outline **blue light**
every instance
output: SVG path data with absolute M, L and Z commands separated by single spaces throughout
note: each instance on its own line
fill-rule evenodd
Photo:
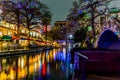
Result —
M 72 38 L 73 36 L 74 35 L 70 34 L 69 37 Z
M 85 3 L 87 0 L 84 0 Z
M 80 10 L 79 9 L 78 14 L 82 14 L 83 12 L 84 11 Z
M 119 35 L 119 32 L 116 31 L 115 34 L 118 35 Z

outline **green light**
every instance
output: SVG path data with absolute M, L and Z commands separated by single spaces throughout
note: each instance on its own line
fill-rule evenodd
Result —
M 88 31 L 91 31 L 92 29 L 92 27 L 90 25 L 88 28 Z

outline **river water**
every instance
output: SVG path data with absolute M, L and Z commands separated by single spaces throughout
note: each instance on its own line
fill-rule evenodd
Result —
M 70 77 L 70 70 L 71 72 L 70 65 L 70 61 L 69 50 L 68 52 L 66 48 L 60 48 L 58 49 L 54 49 L 41 52 L 37 53 L 30 53 L 22 55 L 13 56 L 0 57 L 0 80 L 71 80 Z M 120 80 L 120 74 L 115 75 L 109 74 L 110 75 L 105 75 L 105 73 L 98 74 L 96 73 L 94 74 L 85 74 L 85 78 L 73 79 L 74 80 Z M 79 76 L 81 75 L 80 73 Z
M 30 53 L 23 55 L 14 56 L 2 57 L 0 59 L 0 80 L 68 80 L 69 74 L 68 76 L 69 69 L 68 71 L 69 66 L 66 50 L 66 48 L 61 48 L 57 49 L 54 49 L 41 52 L 37 53 L 32 53 L 28 54 Z

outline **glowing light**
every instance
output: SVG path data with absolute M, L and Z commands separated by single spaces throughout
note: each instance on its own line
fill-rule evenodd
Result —
M 7 77 L 7 76 L 5 72 L 6 71 L 2 71 L 0 76 L 0 80 L 8 80 L 6 79 Z
M 21 64 L 21 68 L 25 67 L 24 66 L 24 59 L 22 57 Z
M 91 31 L 92 29 L 92 27 L 90 25 L 88 28 L 88 31 Z
M 10 70 L 10 75 L 7 77 L 10 77 L 11 80 L 14 80 L 15 78 L 15 73 L 12 67 Z
M 42 68 L 42 76 L 45 76 L 46 74 L 46 62 L 44 62 Z
M 34 69 L 36 73 L 36 63 L 34 63 Z
M 3 59 L 2 62 L 3 64 L 6 63 L 6 59 Z
M 82 14 L 83 12 L 84 11 L 80 10 L 79 9 L 78 14 Z

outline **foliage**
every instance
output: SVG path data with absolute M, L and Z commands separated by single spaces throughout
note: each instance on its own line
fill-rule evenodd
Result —
M 56 40 L 62 40 L 63 38 L 59 32 L 60 31 L 56 29 L 52 29 L 52 30 L 48 32 L 47 36 L 51 37 L 53 41 Z
M 19 24 L 24 26 L 28 28 L 28 29 L 32 29 L 37 26 L 37 22 L 40 20 L 44 21 L 44 20 L 49 23 L 51 19 L 52 14 L 51 13 L 47 5 L 44 4 L 37 0 L 21 0 L 14 2 L 11 0 L 7 1 L 1 1 L 2 9 L 3 10 L 2 17 L 5 21 L 16 24 L 20 23 Z
M 81 27 L 81 28 L 76 30 L 74 36 L 74 42 L 76 43 L 81 42 L 81 44 L 84 40 L 85 41 L 87 34 L 87 28 Z
M 106 4 L 109 5 L 107 4 L 113 0 L 77 0 L 79 1 L 74 1 L 73 4 L 72 8 L 70 9 L 70 13 L 68 14 L 67 19 L 68 20 L 71 22 L 71 26 L 73 26 L 74 31 L 75 30 L 80 27 L 86 27 L 91 26 L 92 28 L 93 39 L 94 39 L 96 32 L 95 34 L 95 29 L 97 28 L 94 28 L 98 26 L 94 24 L 99 24 L 95 21 L 98 17 L 103 16 L 104 16 L 110 13 L 108 13 L 108 9 L 106 5 Z M 72 24 L 73 22 L 76 24 Z

